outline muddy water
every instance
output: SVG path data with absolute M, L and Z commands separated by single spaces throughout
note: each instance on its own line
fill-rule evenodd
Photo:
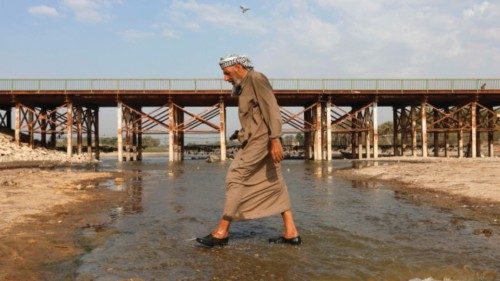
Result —
M 189 161 L 167 167 L 166 158 L 150 158 L 141 163 L 125 163 L 118 168 L 136 172 L 136 178 L 116 188 L 123 188 L 134 198 L 132 204 L 113 210 L 115 234 L 105 243 L 81 258 L 76 280 L 121 280 L 125 279 L 148 280 L 418 280 L 498 280 L 500 269 L 500 226 L 486 223 L 458 216 L 451 212 L 397 198 L 393 191 L 372 183 L 347 181 L 332 176 L 332 171 L 348 164 L 337 161 L 332 164 L 297 161 L 284 161 L 283 171 L 289 187 L 296 219 L 304 244 L 299 247 L 268 245 L 267 239 L 281 234 L 281 220 L 279 216 L 254 221 L 233 223 L 230 244 L 223 248 L 206 249 L 197 246 L 193 238 L 208 234 L 220 215 L 224 197 L 224 177 L 228 164 L 217 164 L 200 161 Z M 102 163 L 101 169 L 112 170 L 117 168 L 113 159 Z M 488 229 L 494 232 L 492 236 L 474 233 L 478 229 Z M 79 235 L 93 236 L 91 232 Z

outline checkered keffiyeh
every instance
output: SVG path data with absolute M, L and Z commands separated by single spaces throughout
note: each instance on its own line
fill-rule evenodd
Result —
M 236 64 L 240 64 L 244 67 L 249 70 L 253 69 L 253 65 L 250 59 L 245 55 L 230 54 L 230 55 L 221 58 L 219 62 L 221 69 L 223 69 L 226 67 L 231 66 Z

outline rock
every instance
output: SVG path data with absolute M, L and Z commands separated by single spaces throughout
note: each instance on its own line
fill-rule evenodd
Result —
M 486 237 L 491 237 L 493 234 L 493 230 L 491 229 L 474 229 L 473 233 L 474 235 L 478 235 L 482 234 Z
M 215 155 L 211 154 L 211 156 L 210 154 L 206 160 L 206 162 L 211 163 L 215 162 L 219 162 L 220 161 L 220 157 L 219 157 Z

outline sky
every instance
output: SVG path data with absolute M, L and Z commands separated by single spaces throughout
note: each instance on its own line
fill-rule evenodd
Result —
M 500 73 L 500 0 L 309 0 L 266 0 L 213 1 L 191 0 L 182 1 L 136 0 L 0 0 L 0 79 L 19 78 L 221 78 L 218 62 L 220 57 L 230 53 L 246 54 L 252 58 L 256 70 L 263 72 L 270 78 L 498 78 Z M 240 5 L 250 8 L 246 13 L 241 12 Z

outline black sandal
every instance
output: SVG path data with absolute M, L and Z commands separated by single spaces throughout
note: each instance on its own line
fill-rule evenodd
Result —
M 274 238 L 270 238 L 268 243 L 281 244 L 299 245 L 302 243 L 300 235 L 293 238 L 286 238 L 282 236 L 280 237 Z
M 215 237 L 211 234 L 201 238 L 196 238 L 196 241 L 206 247 L 223 246 L 228 244 L 229 237 L 224 238 L 220 239 Z

